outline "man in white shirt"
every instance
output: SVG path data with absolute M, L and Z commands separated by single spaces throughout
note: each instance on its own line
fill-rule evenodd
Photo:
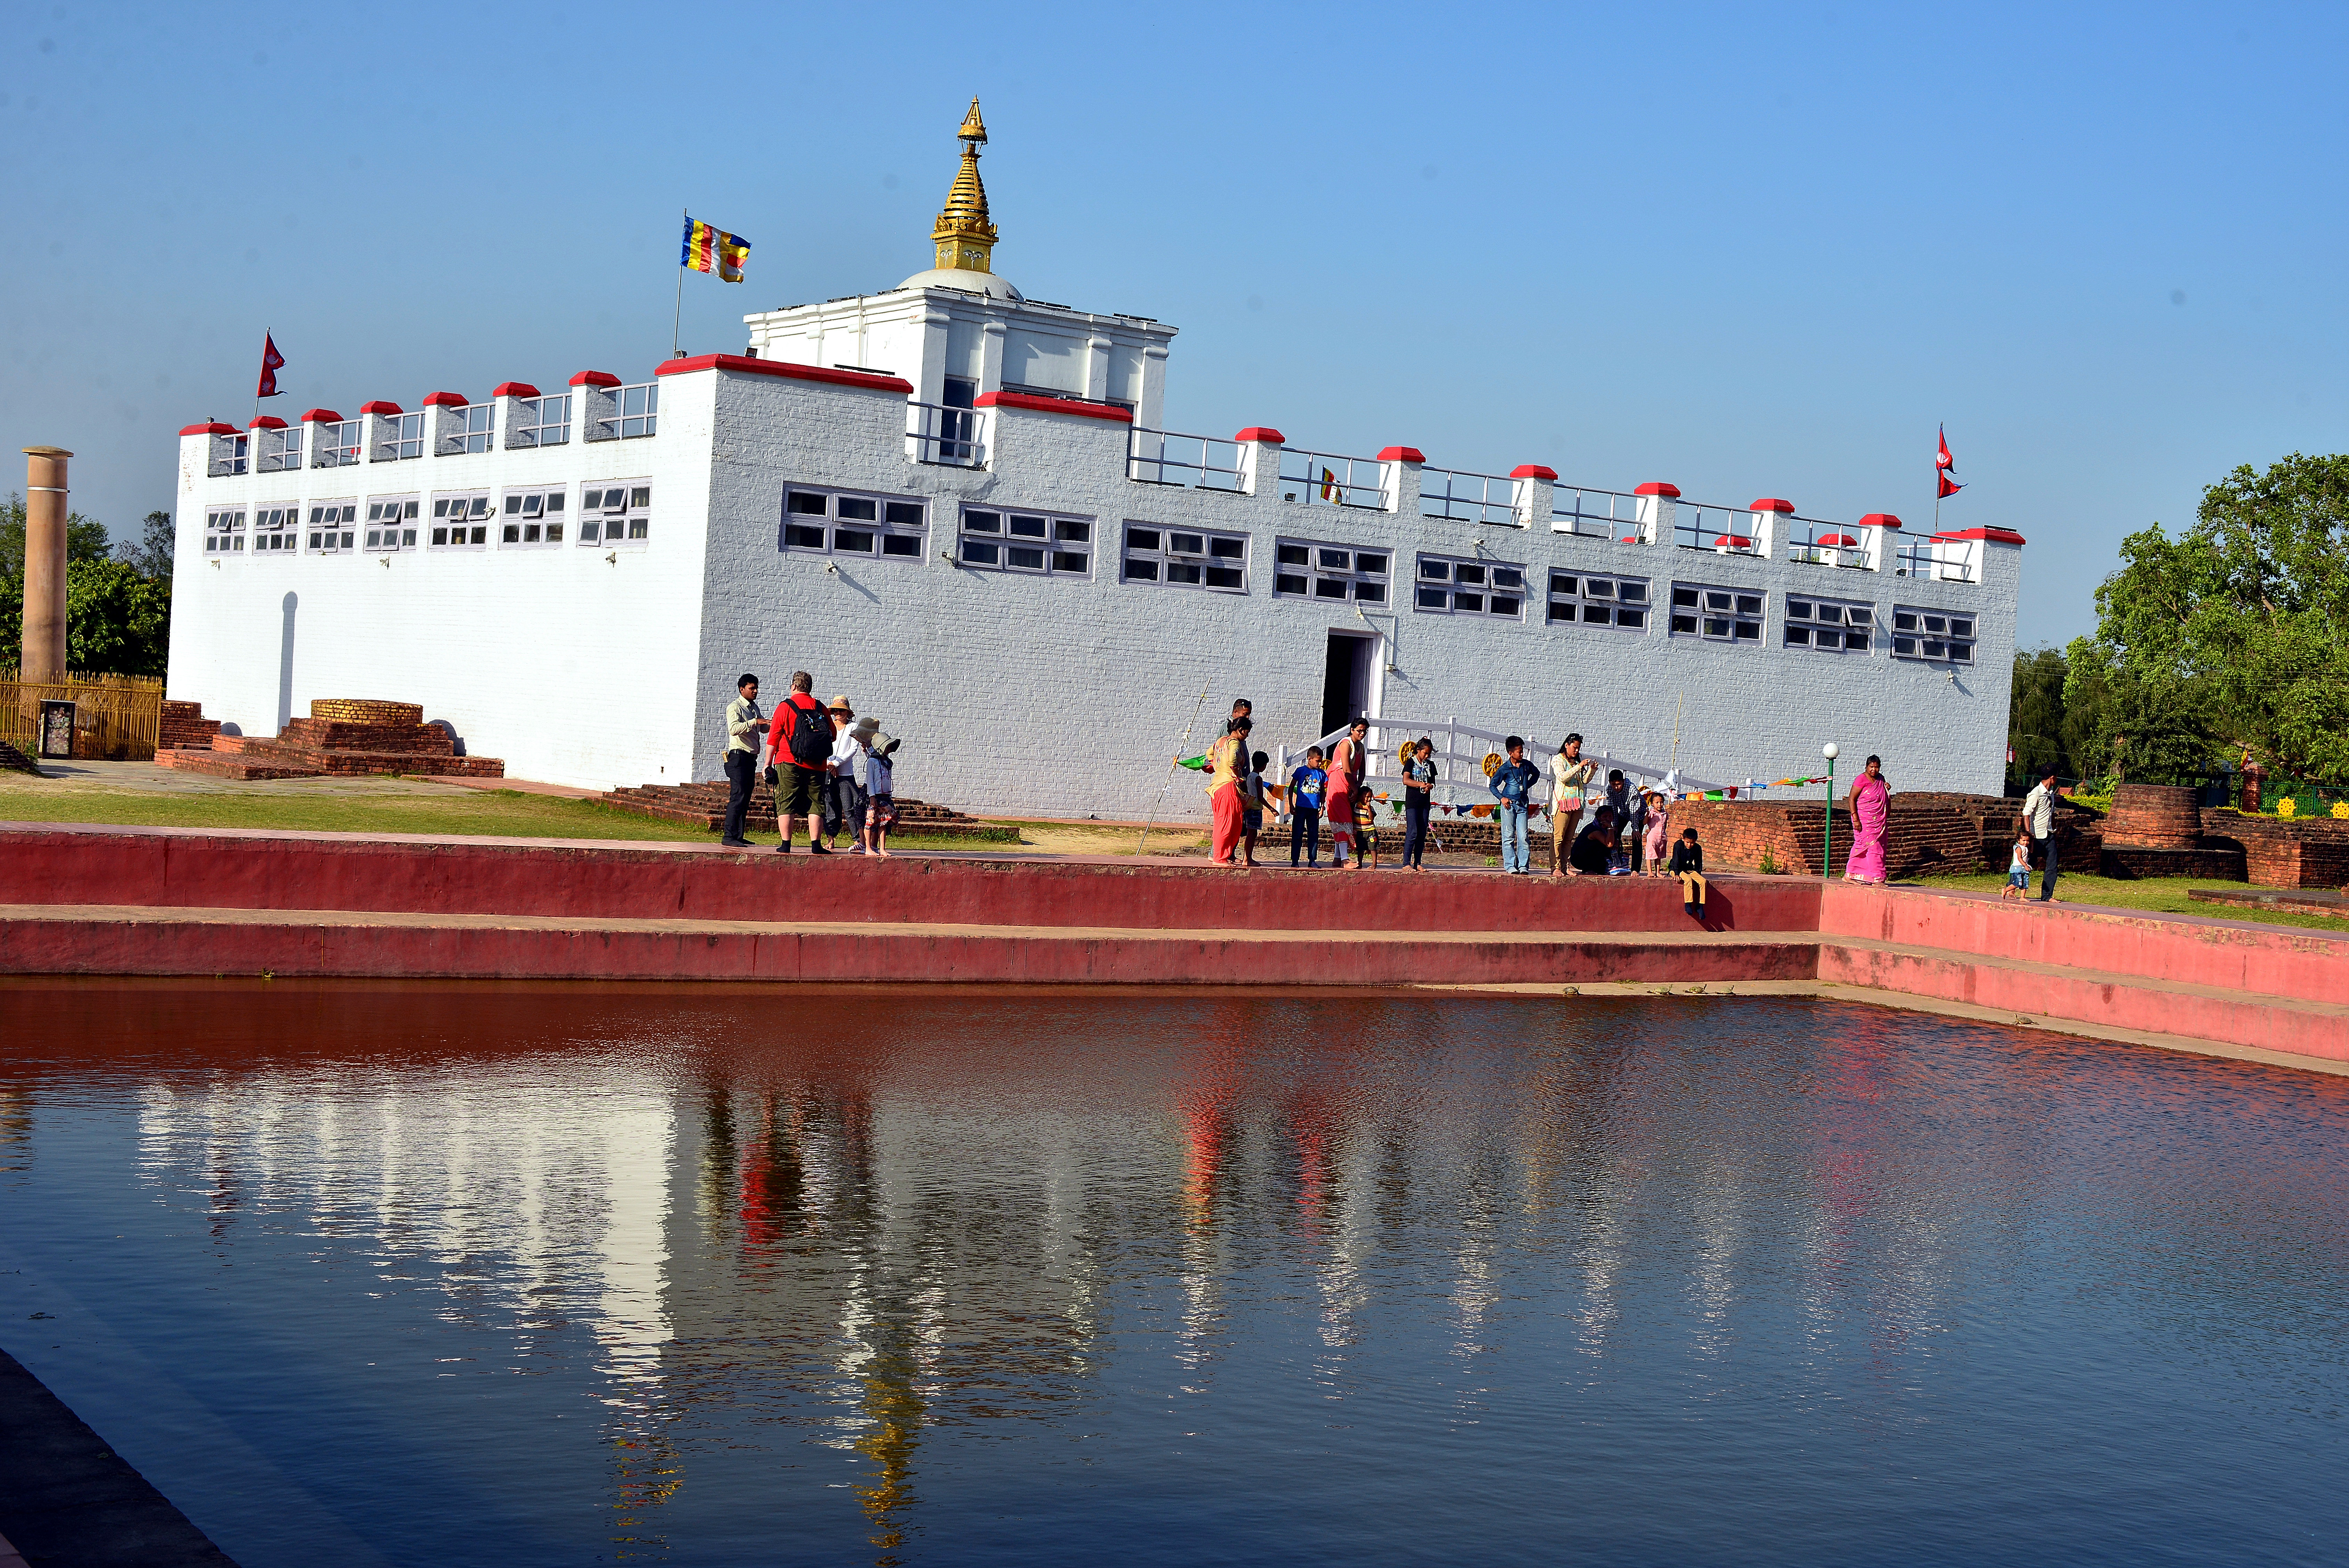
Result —
M 2023 814 L 2035 847 L 2043 856 L 2044 872 L 2040 902 L 2051 902 L 2057 877 L 2057 841 L 2054 827 L 2054 810 L 2057 796 L 2055 773 L 2051 767 L 2041 782 L 2027 794 L 2023 805 Z
M 723 763 L 730 784 L 730 796 L 721 843 L 728 847 L 750 848 L 745 834 L 745 818 L 756 780 L 761 733 L 766 723 L 757 702 L 759 681 L 755 675 L 745 674 L 738 680 L 738 697 L 728 704 Z

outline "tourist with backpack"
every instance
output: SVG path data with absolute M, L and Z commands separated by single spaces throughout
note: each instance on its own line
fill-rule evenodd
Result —
M 822 841 L 821 830 L 825 786 L 830 777 L 836 727 L 823 704 L 812 696 L 812 676 L 802 670 L 792 674 L 791 696 L 776 708 L 768 741 L 773 762 L 776 814 L 782 839 L 775 852 L 790 853 L 795 818 L 807 818 L 812 854 L 830 854 Z

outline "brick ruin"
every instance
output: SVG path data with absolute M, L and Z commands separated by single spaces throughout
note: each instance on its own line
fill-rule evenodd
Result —
M 193 704 L 166 703 L 164 740 L 154 758 L 160 766 L 240 780 L 385 774 L 438 777 L 503 778 L 505 766 L 500 758 L 458 756 L 453 733 L 444 725 L 424 723 L 420 706 L 380 699 L 315 699 L 308 717 L 290 719 L 274 738 L 221 734 L 218 722 L 202 718 Z
M 637 786 L 612 790 L 597 799 L 605 806 L 657 820 L 698 825 L 714 831 L 721 829 L 730 797 L 730 785 L 722 780 L 685 784 Z M 954 837 L 999 843 L 1018 843 L 1018 828 L 986 822 L 944 807 L 900 796 L 895 798 L 898 811 L 898 823 L 889 830 L 892 838 Z M 756 784 L 745 820 L 747 831 L 777 831 L 773 790 L 762 781 Z

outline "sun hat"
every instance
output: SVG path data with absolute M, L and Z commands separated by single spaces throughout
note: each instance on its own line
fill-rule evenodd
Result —
M 846 713 L 851 718 L 856 716 L 848 697 L 844 693 L 834 696 L 827 711 Z
M 867 716 L 856 718 L 851 728 L 851 735 L 855 736 L 869 736 L 878 730 L 878 717 Z
M 884 756 L 893 754 L 902 744 L 902 740 L 876 733 L 872 738 L 872 750 Z

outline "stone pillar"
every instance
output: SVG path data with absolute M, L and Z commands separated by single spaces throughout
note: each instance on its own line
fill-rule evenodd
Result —
M 1783 545 L 1796 509 L 1791 501 L 1779 498 L 1761 498 L 1752 503 L 1754 552 L 1765 559 L 1783 553 Z
M 1682 493 L 1675 485 L 1662 481 L 1651 481 L 1636 487 L 1634 494 L 1638 518 L 1637 531 L 1643 543 L 1672 545 L 1676 522 L 1676 503 Z
M 1381 467 L 1381 486 L 1384 510 L 1415 520 L 1420 516 L 1421 474 L 1425 462 L 1424 454 L 1413 447 L 1392 446 L 1381 449 L 1377 456 Z
M 1544 465 L 1518 465 L 1511 470 L 1510 478 L 1514 480 L 1514 510 L 1518 526 L 1529 529 L 1546 529 L 1550 527 L 1554 488 L 1557 476 L 1555 470 Z
M 67 581 L 68 500 L 67 460 L 73 454 L 55 446 L 24 448 L 28 459 L 26 488 L 26 536 L 20 665 L 20 679 L 28 684 L 62 684 L 67 678 Z
M 1241 490 L 1261 500 L 1278 500 L 1280 455 L 1285 438 L 1276 428 L 1251 427 L 1238 431 L 1233 438 L 1238 449 L 1237 465 L 1240 472 Z

